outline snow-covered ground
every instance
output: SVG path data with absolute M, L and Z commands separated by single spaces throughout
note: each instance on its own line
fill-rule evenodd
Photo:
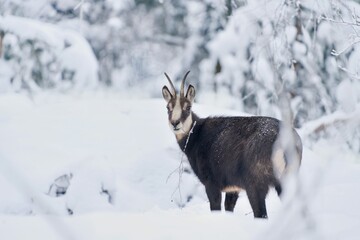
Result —
M 309 203 L 309 215 L 311 226 L 304 229 L 301 216 L 290 212 L 294 209 L 281 202 L 274 191 L 270 191 L 267 200 L 269 220 L 254 219 L 245 192 L 241 194 L 234 213 L 210 213 L 203 187 L 191 173 L 182 173 L 180 185 L 177 171 L 182 155 L 171 132 L 168 128 L 165 104 L 161 99 L 126 99 L 110 94 L 99 93 L 86 95 L 68 96 L 42 94 L 31 99 L 23 95 L 9 94 L 0 95 L 0 239 L 205 239 L 222 239 L 228 237 L 247 239 L 265 238 L 304 239 L 310 237 L 322 239 L 358 239 L 360 232 L 360 157 L 333 150 L 335 146 L 319 144 L 311 150 L 305 147 L 300 176 L 305 201 Z M 201 116 L 216 115 L 241 115 L 235 112 L 203 105 L 195 105 L 193 110 Z

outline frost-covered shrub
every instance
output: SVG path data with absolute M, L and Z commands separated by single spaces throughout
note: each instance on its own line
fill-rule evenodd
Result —
M 96 86 L 98 81 L 98 67 L 97 62 L 87 42 L 77 33 L 59 28 L 55 26 L 28 19 L 8 16 L 0 19 L 0 28 L 4 35 L 2 43 L 2 56 L 0 60 L 2 67 L 0 71 L 1 81 L 1 91 L 20 91 L 24 89 L 33 92 L 42 89 L 53 89 L 66 90 L 72 88 L 92 88 Z
M 346 72 L 338 66 L 353 66 L 352 62 L 358 62 L 360 55 L 355 49 L 337 57 L 332 50 L 343 48 L 345 44 L 349 43 L 347 38 L 352 32 L 350 26 L 335 27 L 323 17 L 327 16 L 336 21 L 352 21 L 352 11 L 347 9 L 341 4 L 334 6 L 329 3 L 322 4 L 320 8 L 309 1 L 304 1 L 302 5 L 297 5 L 292 1 L 270 2 L 261 0 L 251 2 L 245 7 L 238 9 L 231 18 L 224 31 L 220 32 L 207 46 L 211 56 L 201 63 L 201 73 L 200 82 L 204 90 L 215 93 L 210 98 L 208 94 L 203 96 L 208 101 L 212 99 L 219 99 L 215 96 L 231 96 L 226 104 L 231 107 L 240 109 L 255 114 L 278 116 L 277 101 L 278 94 L 284 89 L 291 94 L 291 101 L 295 116 L 295 124 L 299 127 L 306 121 L 329 114 L 337 109 L 336 88 L 343 80 L 353 78 Z M 359 5 L 353 4 L 351 9 L 360 9 Z M 341 10 L 342 15 L 336 14 Z M 356 83 L 351 80 L 355 87 Z M 325 14 L 324 9 L 328 10 Z
M 278 106 L 278 95 L 284 91 L 289 93 L 296 127 L 301 127 L 309 121 L 339 112 L 349 116 L 336 119 L 336 114 L 330 120 L 324 117 L 325 124 L 320 123 L 319 127 L 309 135 L 314 141 L 320 138 L 335 139 L 338 146 L 340 142 L 356 152 L 360 151 L 358 143 L 360 129 L 359 120 L 360 98 L 359 63 L 360 59 L 359 38 L 357 33 L 360 29 L 356 13 L 360 11 L 360 5 L 351 1 L 323 2 L 319 5 L 309 1 L 266 1 L 260 0 L 251 2 L 234 12 L 224 30 L 219 32 L 206 46 L 209 52 L 209 57 L 202 61 L 200 67 L 200 83 L 202 91 L 200 101 L 223 105 L 255 114 L 266 115 L 280 117 L 280 110 Z
M 53 88 L 59 80 L 59 62 L 54 51 L 44 41 L 36 39 L 26 38 L 22 38 L 12 33 L 7 32 L 4 38 L 3 45 L 3 53 L 2 64 L 4 68 L 8 68 L 8 75 L 1 81 L 8 81 L 8 90 L 12 89 L 16 91 L 23 89 L 34 91 L 40 88 Z

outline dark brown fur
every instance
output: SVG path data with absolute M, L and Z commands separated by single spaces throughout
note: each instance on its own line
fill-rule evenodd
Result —
M 279 181 L 274 175 L 272 160 L 271 159 L 273 146 L 278 136 L 280 127 L 280 121 L 276 119 L 267 117 L 218 117 L 201 119 L 193 113 L 193 119 L 196 123 L 186 148 L 185 153 L 195 174 L 204 185 L 210 202 L 210 206 L 211 210 L 221 210 L 221 190 L 229 186 L 237 186 L 246 191 L 255 217 L 267 218 L 265 199 L 270 186 L 275 187 L 279 195 L 281 194 L 281 186 Z M 233 211 L 238 197 L 237 191 L 230 193 L 226 193 L 225 205 L 225 209 L 229 211 Z M 301 158 L 302 149 L 301 140 L 296 133 L 296 148 Z M 181 149 L 184 149 L 187 138 L 183 138 L 178 142 Z

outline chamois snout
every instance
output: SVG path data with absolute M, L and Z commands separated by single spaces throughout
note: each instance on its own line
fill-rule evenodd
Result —
M 177 121 L 170 121 L 171 124 L 173 128 L 173 130 L 177 130 L 182 126 L 178 126 L 180 125 L 180 120 L 175 120 Z

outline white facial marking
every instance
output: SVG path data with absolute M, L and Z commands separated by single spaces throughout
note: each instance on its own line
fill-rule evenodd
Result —
M 172 113 L 171 118 L 169 122 L 169 126 L 175 134 L 178 141 L 179 140 L 186 136 L 192 127 L 193 122 L 191 113 L 183 122 L 183 119 L 181 119 L 183 111 L 187 110 L 185 109 L 185 110 L 181 107 L 180 98 L 181 97 L 177 96 L 174 106 L 172 106 Z M 174 129 L 173 123 L 177 121 L 181 121 L 180 122 L 176 127 L 176 129 Z M 186 102 L 183 107 L 186 108 L 188 105 Z
M 173 121 L 180 120 L 182 112 L 180 101 L 180 97 L 178 95 L 175 103 L 175 106 L 173 106 L 172 118 L 170 119 Z

